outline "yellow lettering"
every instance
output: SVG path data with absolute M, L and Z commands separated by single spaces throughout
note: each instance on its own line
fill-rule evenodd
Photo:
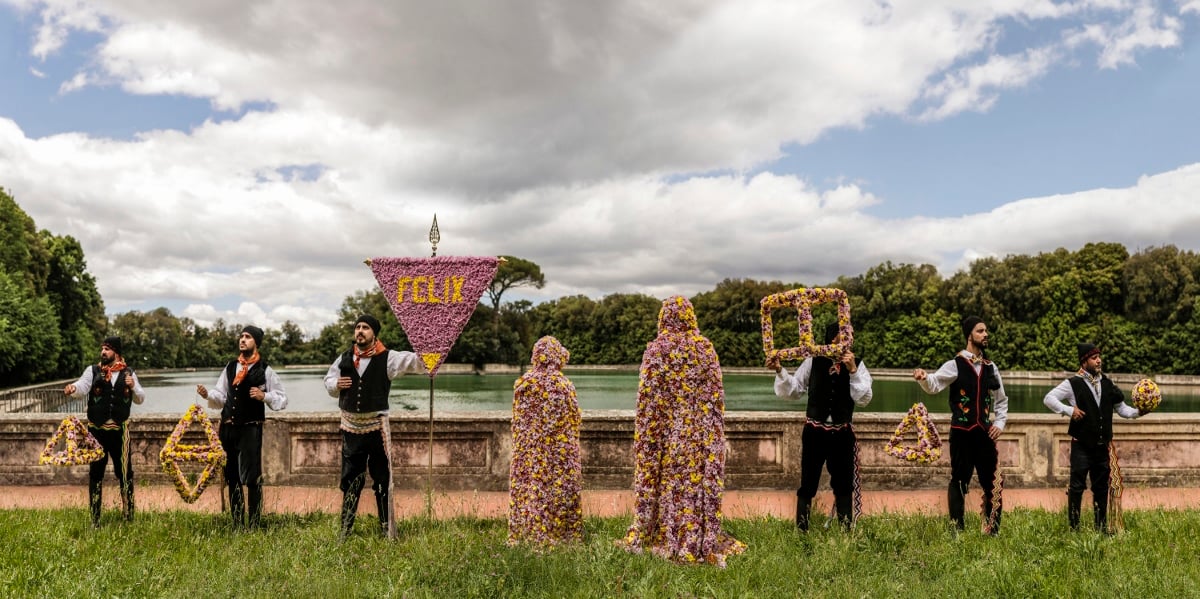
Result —
M 461 294 L 463 285 L 465 281 L 465 278 L 460 276 L 452 277 L 453 285 L 453 290 L 452 303 L 460 303 L 464 301 Z
M 413 287 L 412 298 L 414 303 L 425 303 L 426 301 L 423 295 L 420 293 L 419 288 L 420 283 L 424 281 L 426 277 L 420 276 L 413 278 Z
M 434 291 L 435 281 L 434 277 L 430 276 L 426 277 L 427 281 L 427 287 L 428 299 L 429 303 L 441 303 L 441 300 L 435 295 Z
M 404 291 L 407 284 L 412 280 L 411 277 L 401 277 L 398 282 L 397 289 L 397 303 L 404 303 Z

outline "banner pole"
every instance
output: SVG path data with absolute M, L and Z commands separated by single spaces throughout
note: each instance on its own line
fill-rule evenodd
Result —
M 430 377 L 429 406 L 428 441 L 428 479 L 427 484 L 426 507 L 427 517 L 433 519 L 433 418 L 434 396 L 434 377 Z

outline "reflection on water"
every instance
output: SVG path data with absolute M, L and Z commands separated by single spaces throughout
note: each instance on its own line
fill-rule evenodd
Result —
M 435 378 L 434 397 L 436 411 L 511 410 L 513 375 L 494 375 L 442 374 Z M 146 403 L 133 406 L 133 413 L 182 412 L 194 402 L 203 402 L 195 392 L 196 384 L 214 385 L 219 375 L 219 370 L 141 375 L 141 382 L 147 393 Z M 565 371 L 575 385 L 582 409 L 634 409 L 638 379 L 636 372 L 571 371 Z M 727 407 L 731 411 L 783 411 L 804 409 L 798 402 L 776 398 L 773 392 L 773 376 L 769 374 L 725 374 L 724 379 Z M 924 402 L 932 412 L 949 412 L 946 392 L 933 396 L 925 394 L 913 380 L 875 380 L 873 401 L 862 412 L 904 412 L 915 402 Z M 324 369 L 282 369 L 278 371 L 289 396 L 288 411 L 337 411 L 337 401 L 326 393 L 323 383 Z M 406 375 L 394 380 L 391 396 L 393 410 L 417 413 L 428 411 L 429 379 L 421 375 Z M 1010 413 L 1049 413 L 1042 403 L 1043 396 L 1059 381 L 1029 385 L 1006 383 L 1006 390 L 1010 397 Z M 1165 388 L 1160 412 L 1200 412 L 1200 392 L 1195 388 Z M 1127 396 L 1132 386 L 1120 385 Z

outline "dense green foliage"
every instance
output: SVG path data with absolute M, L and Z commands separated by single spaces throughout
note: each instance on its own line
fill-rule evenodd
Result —
M 966 314 L 981 315 L 993 333 L 989 354 L 1003 369 L 1049 371 L 1075 368 L 1075 343 L 1087 340 L 1103 347 L 1107 371 L 1153 374 L 1192 374 L 1200 372 L 1200 255 L 1171 246 L 1151 247 L 1132 255 L 1119 243 L 1089 243 L 1078 250 L 978 259 L 967 268 L 944 279 L 932 265 L 882 263 L 856 276 L 824 282 L 794 282 L 727 279 L 692 297 L 702 333 L 711 339 L 724 366 L 760 366 L 763 360 L 759 301 L 766 295 L 798 287 L 831 285 L 848 291 L 856 329 L 855 352 L 875 368 L 936 367 L 964 345 L 958 322 Z M 242 324 L 217 321 L 209 328 L 162 308 L 118 314 L 106 323 L 102 302 L 77 240 L 40 231 L 8 195 L 0 191 L 0 232 L 13 241 L 0 248 L 0 386 L 76 374 L 80 365 L 94 358 L 99 340 L 105 331 L 124 337 L 126 359 L 140 368 L 220 366 L 231 359 Z M 505 293 L 519 287 L 542 288 L 546 278 L 537 264 L 510 255 L 448 357 L 448 362 L 525 364 L 533 343 L 542 335 L 555 335 L 571 353 L 571 364 L 636 364 L 655 333 L 660 299 L 641 294 L 614 294 L 603 297 L 568 296 L 534 305 L 526 300 L 502 301 Z M 271 364 L 324 364 L 348 346 L 352 321 L 363 311 L 382 317 L 381 340 L 391 348 L 410 349 L 406 336 L 390 312 L 381 291 L 358 291 L 344 299 L 337 321 L 308 337 L 293 321 L 267 331 L 261 352 Z M 794 346 L 797 340 L 796 311 L 775 311 L 776 347 Z M 833 306 L 820 306 L 814 314 L 816 332 L 836 318 Z
M 0 282 L 0 387 L 77 374 L 81 364 L 96 354 L 106 323 L 103 303 L 93 278 L 87 271 L 82 248 L 78 241 L 69 236 L 61 237 L 44 230 L 39 231 L 33 221 L 4 189 L 0 188 Z
M 222 515 L 185 512 L 143 513 L 131 524 L 108 522 L 98 531 L 89 529 L 83 508 L 72 510 L 0 510 L 0 533 L 14 550 L 0 552 L 0 595 L 8 597 L 606 597 L 1085 597 L 1191 597 L 1200 586 L 1200 572 L 1192 564 L 1200 543 L 1193 532 L 1200 526 L 1200 511 L 1127 511 L 1128 532 L 1111 538 L 1089 531 L 1069 532 L 1064 513 L 1017 509 L 1007 513 L 1000 537 L 979 535 L 976 523 L 956 537 L 941 516 L 881 515 L 863 517 L 854 533 L 818 528 L 806 535 L 797 534 L 790 522 L 778 519 L 726 520 L 726 529 L 749 545 L 746 554 L 731 557 L 727 568 L 676 565 L 651 556 L 629 554 L 613 545 L 629 523 L 628 518 L 586 519 L 584 543 L 543 553 L 505 546 L 506 523 L 500 519 L 401 520 L 399 541 L 391 542 L 369 535 L 364 525 L 346 544 L 335 543 L 335 515 L 267 515 L 267 530 L 240 534 L 229 530 Z

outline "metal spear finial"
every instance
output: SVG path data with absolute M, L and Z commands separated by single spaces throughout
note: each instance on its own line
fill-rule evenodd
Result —
M 436 257 L 437 245 L 440 241 L 440 233 L 437 222 L 436 213 L 434 213 L 433 222 L 429 234 L 429 240 L 432 245 L 432 257 Z

